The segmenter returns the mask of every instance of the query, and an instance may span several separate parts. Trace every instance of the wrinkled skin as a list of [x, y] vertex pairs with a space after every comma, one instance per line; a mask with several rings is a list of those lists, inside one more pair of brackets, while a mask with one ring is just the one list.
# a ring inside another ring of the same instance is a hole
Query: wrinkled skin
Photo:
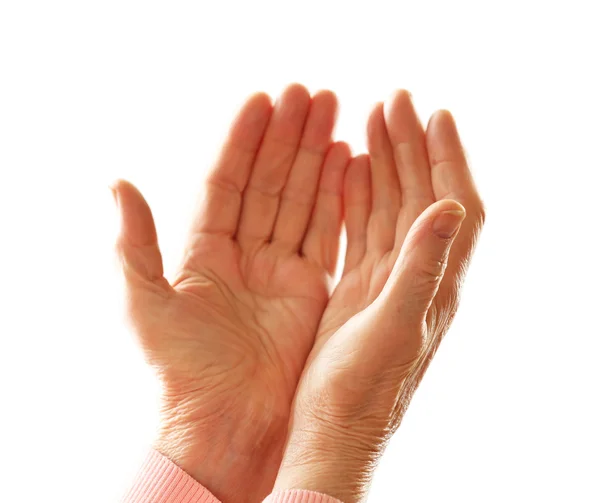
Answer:
[[[451, 115], [446, 110], [435, 114], [424, 132], [407, 93], [400, 90], [385, 106], [377, 104], [368, 122], [369, 153], [352, 159], [347, 145], [331, 141], [336, 105], [332, 92], [319, 92], [311, 98], [303, 87], [294, 85], [285, 90], [273, 109], [267, 96], [255, 95], [243, 107], [209, 176], [179, 272], [171, 284], [164, 277], [151, 210], [136, 188], [122, 180], [114, 186], [123, 221], [117, 248], [125, 272], [129, 318], [150, 364], [157, 372], [163, 390], [160, 428], [154, 446], [226, 502], [259, 502], [273, 489], [306, 488], [332, 494], [347, 503], [364, 501], [375, 466], [456, 311], [461, 283], [483, 222], [483, 206], [475, 188]], [[348, 245], [342, 278], [330, 300], [328, 284], [335, 269], [342, 218], [347, 229]], [[432, 233], [439, 216], [445, 221], [445, 238]], [[448, 230], [462, 222], [459, 232]]]
[[114, 188], [122, 219], [117, 249], [126, 276], [128, 317], [148, 360], [157, 373], [162, 386], [160, 428], [154, 446], [226, 502], [260, 502], [271, 490], [280, 464], [295, 389], [329, 297], [329, 285], [335, 268], [342, 217], [343, 176], [351, 156], [347, 144], [331, 142], [337, 107], [335, 95], [327, 90], [311, 96], [302, 85], [289, 86], [273, 107], [267, 95], [256, 94], [241, 108], [209, 177], [178, 274], [171, 284], [165, 279], [152, 214], [140, 192], [127, 181], [118, 181]]
[[373, 109], [368, 126], [369, 156], [361, 156], [353, 161], [346, 174], [344, 199], [348, 244], [344, 273], [322, 317], [315, 344], [298, 387], [288, 443], [275, 489], [304, 488], [326, 493], [348, 503], [365, 502], [374, 469], [390, 438], [397, 428], [415, 390], [456, 312], [461, 284], [484, 220], [483, 206], [472, 179], [452, 116], [446, 111], [436, 112], [424, 132], [407, 92], [399, 91], [385, 105], [380, 103]]

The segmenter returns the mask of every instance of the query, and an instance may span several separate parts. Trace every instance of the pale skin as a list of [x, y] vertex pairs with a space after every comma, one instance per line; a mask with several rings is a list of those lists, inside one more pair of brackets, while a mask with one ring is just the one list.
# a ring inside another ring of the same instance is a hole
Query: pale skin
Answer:
[[[128, 317], [148, 360], [162, 384], [161, 423], [154, 446], [225, 502], [259, 502], [274, 489], [303, 488], [324, 492], [350, 503], [365, 499], [372, 470], [455, 312], [460, 285], [483, 221], [483, 207], [472, 180], [451, 114], [444, 111], [435, 114], [424, 132], [406, 91], [398, 91], [385, 105], [376, 105], [367, 125], [369, 154], [353, 158], [346, 143], [332, 141], [337, 105], [334, 93], [324, 90], [312, 96], [298, 84], [288, 86], [273, 106], [265, 93], [252, 96], [241, 109], [210, 172], [178, 274], [171, 283], [165, 277], [151, 210], [137, 188], [122, 179], [112, 187], [121, 213], [121, 229], [116, 246], [126, 280]], [[336, 268], [341, 224], [347, 228], [348, 246], [342, 279], [330, 297], [331, 278]], [[346, 482], [351, 472], [356, 482]]]

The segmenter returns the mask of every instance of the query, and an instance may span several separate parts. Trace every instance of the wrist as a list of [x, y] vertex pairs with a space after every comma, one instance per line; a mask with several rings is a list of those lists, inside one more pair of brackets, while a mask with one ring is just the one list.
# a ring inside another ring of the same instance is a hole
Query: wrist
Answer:
[[346, 503], [357, 503], [365, 501], [376, 465], [385, 447], [385, 441], [377, 438], [372, 434], [331, 425], [314, 422], [309, 426], [294, 428], [290, 435], [282, 463], [275, 484], [275, 490], [303, 489], [326, 494]]
[[260, 501], [270, 493], [275, 479], [282, 455], [285, 432], [277, 431], [282, 427], [273, 419], [268, 425], [260, 418], [244, 417], [242, 422], [236, 413], [237, 421], [225, 411], [217, 417], [206, 418], [198, 416], [197, 409], [171, 405], [163, 408], [153, 448], [169, 459], [215, 495], [219, 500], [234, 503], [240, 503]]

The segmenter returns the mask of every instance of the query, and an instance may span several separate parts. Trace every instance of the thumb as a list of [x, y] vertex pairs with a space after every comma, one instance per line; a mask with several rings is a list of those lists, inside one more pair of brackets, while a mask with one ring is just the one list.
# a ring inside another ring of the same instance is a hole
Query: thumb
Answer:
[[451, 246], [465, 216], [465, 209], [460, 203], [448, 199], [436, 202], [427, 208], [416, 220], [411, 227], [397, 260], [379, 299], [385, 311], [401, 325], [420, 326], [425, 321], [428, 311], [437, 292], [446, 267]]
[[162, 257], [158, 245], [156, 229], [150, 207], [138, 189], [132, 184], [124, 180], [117, 180], [110, 186], [117, 205], [120, 219], [120, 229], [115, 245], [116, 253], [123, 270], [127, 287], [146, 287], [158, 288], [166, 291], [170, 290], [170, 285], [163, 275], [163, 266]]

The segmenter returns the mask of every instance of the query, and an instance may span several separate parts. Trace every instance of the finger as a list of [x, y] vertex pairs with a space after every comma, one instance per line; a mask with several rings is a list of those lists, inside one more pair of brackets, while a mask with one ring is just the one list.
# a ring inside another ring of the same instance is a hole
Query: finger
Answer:
[[394, 247], [396, 224], [401, 203], [400, 183], [395, 165], [393, 153], [385, 123], [383, 103], [378, 103], [371, 112], [367, 125], [367, 142], [370, 159], [372, 187], [372, 202], [371, 217], [369, 224], [367, 248], [385, 253]]
[[164, 275], [162, 259], [158, 244], [156, 230], [151, 210], [139, 190], [129, 182], [122, 180], [118, 180], [111, 186], [120, 217], [120, 229], [115, 248], [124, 273], [127, 286], [134, 289], [142, 287], [146, 290], [151, 290], [163, 295], [171, 293], [171, 288]]
[[263, 93], [257, 93], [249, 98], [239, 112], [232, 125], [216, 162], [207, 178], [205, 196], [200, 202], [196, 217], [192, 225], [191, 234], [206, 233], [233, 235], [237, 229], [241, 208], [243, 191], [248, 181], [250, 173], [268, 123], [272, 110], [270, 97]]
[[367, 231], [371, 209], [371, 185], [370, 160], [368, 155], [360, 155], [351, 160], [346, 172], [344, 183], [344, 218], [347, 236], [347, 248], [344, 267], [344, 275], [359, 265], [365, 255], [367, 244]]
[[313, 97], [301, 142], [290, 172], [282, 197], [273, 235], [273, 243], [288, 252], [298, 252], [306, 232], [315, 201], [322, 167], [327, 151], [330, 146], [337, 110], [337, 100], [335, 94], [330, 91], [321, 91]]
[[248, 183], [243, 194], [242, 211], [239, 227], [236, 235], [241, 246], [259, 244], [270, 240], [280, 203], [280, 196], [285, 184], [299, 145], [310, 104], [310, 96], [307, 89], [297, 83], [286, 88], [275, 106]]
[[442, 200], [433, 204], [425, 210], [413, 224], [404, 243], [401, 252], [383, 289], [376, 301], [378, 312], [390, 327], [396, 327], [393, 332], [405, 333], [419, 333], [444, 274], [450, 250], [465, 215], [465, 209], [454, 200]]
[[350, 147], [345, 143], [339, 142], [332, 145], [327, 154], [322, 172], [316, 201], [306, 237], [302, 246], [302, 252], [310, 261], [319, 265], [330, 274], [334, 275], [337, 262], [341, 227], [343, 219], [343, 199], [344, 175], [351, 158]]
[[405, 90], [399, 90], [387, 101], [384, 108], [385, 122], [389, 135], [401, 188], [404, 205], [417, 203], [421, 205], [420, 212], [434, 201], [433, 196], [425, 135], [423, 128], [414, 108], [409, 92]]
[[448, 263], [447, 271], [440, 287], [440, 300], [445, 301], [457, 301], [460, 287], [485, 219], [484, 207], [473, 180], [454, 120], [449, 111], [441, 110], [431, 117], [427, 130], [427, 142], [430, 162], [433, 189], [436, 199], [445, 198], [452, 198], [459, 202], [465, 207], [467, 215], [456, 238]]

